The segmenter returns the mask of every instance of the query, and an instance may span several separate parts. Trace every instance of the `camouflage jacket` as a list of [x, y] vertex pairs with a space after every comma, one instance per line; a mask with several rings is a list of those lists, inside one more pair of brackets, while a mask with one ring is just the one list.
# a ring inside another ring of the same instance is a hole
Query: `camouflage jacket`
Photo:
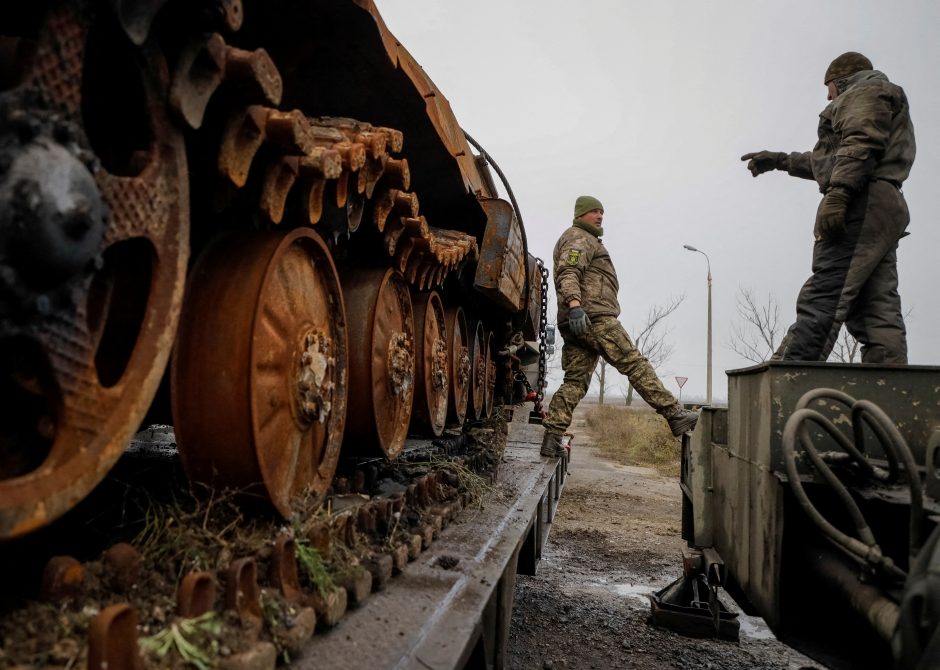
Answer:
[[554, 279], [558, 303], [558, 323], [567, 321], [569, 309], [568, 305], [571, 300], [578, 299], [588, 316], [619, 316], [620, 310], [618, 300], [619, 282], [608, 251], [599, 238], [582, 229], [572, 226], [564, 231], [555, 246], [553, 255], [554, 267]]
[[856, 192], [869, 180], [886, 179], [899, 187], [909, 175], [915, 156], [915, 138], [906, 95], [902, 88], [890, 82], [884, 74], [878, 71], [869, 70], [857, 73], [837, 83], [841, 92], [820, 114], [817, 143], [811, 152], [790, 154], [788, 171], [790, 175], [816, 180], [822, 193], [832, 186], [840, 186]]

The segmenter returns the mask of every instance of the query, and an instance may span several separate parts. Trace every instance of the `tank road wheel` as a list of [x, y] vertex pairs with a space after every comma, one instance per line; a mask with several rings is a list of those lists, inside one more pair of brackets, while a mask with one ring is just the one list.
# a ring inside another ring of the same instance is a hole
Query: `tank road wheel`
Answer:
[[468, 413], [477, 420], [484, 418], [485, 372], [484, 332], [481, 322], [477, 322], [471, 341], [470, 364], [470, 401], [468, 407]]
[[486, 336], [484, 352], [484, 416], [488, 418], [494, 415], [495, 409], [494, 405], [495, 395], [496, 373], [494, 339], [492, 331], [486, 331]]
[[376, 444], [389, 459], [396, 458], [404, 444], [411, 416], [415, 381], [415, 331], [408, 285], [399, 271], [389, 270], [355, 270], [343, 278], [343, 288], [350, 320], [349, 335], [350, 352], [349, 365], [350, 390], [349, 409], [350, 423], [344, 448], [355, 454], [372, 455]]
[[51, 522], [78, 503], [112, 468], [149, 408], [165, 368], [176, 331], [188, 257], [188, 177], [182, 136], [166, 115], [167, 68], [154, 42], [138, 49], [107, 19], [93, 25], [80, 3], [55, 3], [26, 58], [17, 64], [16, 87], [0, 90], [0, 345], [0, 539], [21, 535]]
[[424, 426], [429, 428], [434, 437], [443, 434], [447, 415], [449, 383], [451, 360], [449, 353], [444, 311], [439, 295], [435, 291], [424, 293], [418, 293], [413, 296], [414, 318], [416, 333], [416, 345], [415, 358], [416, 366], [414, 406], [415, 419]]
[[448, 421], [462, 425], [466, 415], [470, 389], [471, 365], [469, 353], [470, 350], [466, 320], [462, 308], [458, 306], [445, 309], [445, 328], [450, 344], [450, 367], [448, 413]]
[[300, 493], [325, 494], [336, 468], [345, 423], [347, 335], [342, 296], [335, 268], [325, 244], [310, 229], [297, 229], [287, 234], [257, 232], [224, 236], [211, 245], [200, 258], [190, 278], [172, 370], [173, 417], [186, 476], [195, 481], [241, 489], [265, 495], [285, 518], [291, 514], [291, 499]]

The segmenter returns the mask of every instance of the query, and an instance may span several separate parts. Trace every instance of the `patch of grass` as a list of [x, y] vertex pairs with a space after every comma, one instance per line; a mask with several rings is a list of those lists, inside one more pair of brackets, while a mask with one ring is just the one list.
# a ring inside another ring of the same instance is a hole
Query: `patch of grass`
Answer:
[[193, 665], [199, 670], [209, 670], [214, 667], [218, 654], [218, 645], [217, 638], [221, 630], [221, 624], [215, 612], [211, 611], [195, 618], [185, 619], [171, 623], [169, 627], [151, 636], [142, 638], [139, 643], [141, 648], [145, 651], [153, 653], [161, 659], [165, 659], [172, 654], [179, 657], [183, 662]]
[[607, 457], [619, 463], [653, 468], [665, 476], [678, 476], [680, 469], [681, 444], [671, 433], [665, 421], [655, 412], [608, 405], [597, 405], [589, 409], [586, 415], [586, 424], [595, 446]]
[[409, 468], [426, 468], [433, 471], [447, 471], [456, 477], [458, 490], [462, 493], [470, 493], [470, 505], [482, 509], [482, 503], [484, 496], [494, 488], [488, 483], [487, 479], [460, 462], [431, 454], [428, 461], [413, 461], [403, 465]]
[[326, 598], [329, 592], [335, 588], [334, 581], [327, 569], [318, 551], [304, 540], [295, 540], [295, 554], [299, 565], [311, 584], [316, 587], [321, 597]]

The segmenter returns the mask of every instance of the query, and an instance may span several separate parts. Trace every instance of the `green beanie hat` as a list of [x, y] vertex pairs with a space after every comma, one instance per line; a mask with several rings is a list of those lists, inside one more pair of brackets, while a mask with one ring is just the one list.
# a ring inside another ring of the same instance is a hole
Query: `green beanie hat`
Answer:
[[604, 210], [602, 203], [597, 199], [591, 196], [581, 196], [577, 198], [574, 209], [574, 217], [578, 218], [591, 211], [597, 209]]

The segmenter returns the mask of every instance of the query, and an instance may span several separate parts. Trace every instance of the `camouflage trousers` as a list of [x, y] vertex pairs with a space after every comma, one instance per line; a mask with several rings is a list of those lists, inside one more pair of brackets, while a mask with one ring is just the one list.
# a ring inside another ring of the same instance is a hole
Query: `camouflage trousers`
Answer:
[[627, 377], [640, 396], [659, 413], [667, 418], [675, 414], [680, 408], [675, 397], [665, 388], [647, 359], [638, 351], [623, 327], [615, 317], [595, 317], [592, 321], [589, 331], [584, 337], [579, 338], [570, 333], [565, 324], [558, 327], [564, 341], [562, 353], [562, 366], [565, 373], [563, 383], [553, 395], [547, 416], [542, 422], [547, 432], [564, 433], [571, 423], [573, 411], [587, 392], [600, 356]]

